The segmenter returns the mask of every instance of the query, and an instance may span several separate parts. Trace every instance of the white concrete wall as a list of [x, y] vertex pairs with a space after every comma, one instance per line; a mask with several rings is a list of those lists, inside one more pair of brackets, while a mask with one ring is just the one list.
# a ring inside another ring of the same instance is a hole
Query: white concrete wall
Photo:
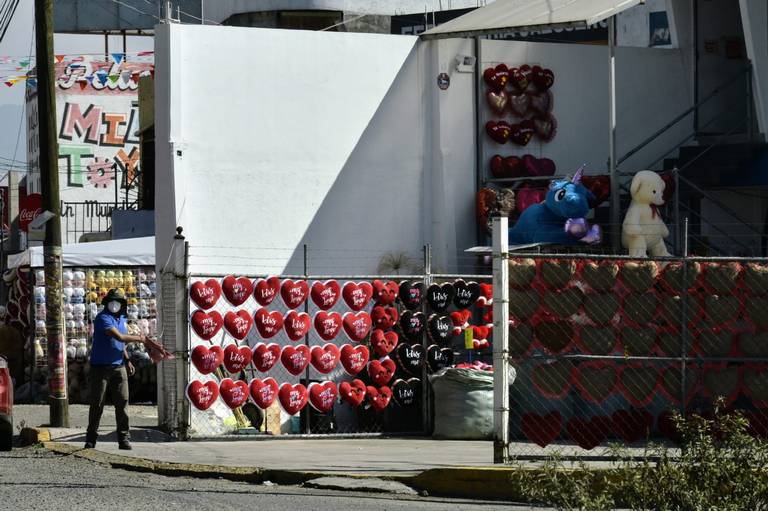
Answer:
[[[537, 157], [548, 157], [554, 160], [561, 174], [572, 172], [583, 163], [587, 163], [587, 173], [606, 173], [608, 150], [608, 69], [607, 46], [542, 43], [483, 41], [482, 54], [484, 68], [503, 62], [509, 66], [536, 64], [552, 69], [555, 75], [553, 113], [558, 123], [557, 135], [551, 142], [543, 143], [534, 138], [525, 148], [511, 144], [499, 145], [486, 136], [482, 137], [485, 167], [493, 154], [509, 155], [530, 153]], [[688, 76], [682, 63], [680, 50], [660, 50], [627, 47], [617, 49], [616, 65], [617, 115], [617, 154], [621, 156], [691, 104]], [[687, 119], [620, 166], [622, 170], [641, 170], [691, 131], [691, 119]], [[484, 104], [483, 123], [495, 117]], [[507, 121], [518, 122], [508, 114]]]
[[768, 133], [768, 3], [764, 0], [740, 0], [741, 18], [744, 29], [746, 49], [753, 66], [753, 79], [755, 98], [755, 108], [760, 131], [764, 134]]

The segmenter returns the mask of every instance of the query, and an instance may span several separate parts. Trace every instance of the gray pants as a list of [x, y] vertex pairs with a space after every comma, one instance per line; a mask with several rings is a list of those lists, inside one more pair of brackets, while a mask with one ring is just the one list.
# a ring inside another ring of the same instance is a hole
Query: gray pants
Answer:
[[118, 441], [129, 439], [129, 420], [126, 412], [129, 396], [128, 376], [125, 366], [112, 367], [108, 366], [90, 366], [90, 398], [89, 421], [87, 431], [86, 440], [95, 443], [98, 437], [98, 431], [107, 392], [109, 390], [115, 411]]

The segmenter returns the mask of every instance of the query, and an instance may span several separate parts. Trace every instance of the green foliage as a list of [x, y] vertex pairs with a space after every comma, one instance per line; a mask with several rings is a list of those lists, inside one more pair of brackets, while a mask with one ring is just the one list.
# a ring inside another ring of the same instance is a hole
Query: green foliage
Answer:
[[712, 419], [694, 415], [686, 419], [678, 415], [673, 418], [682, 439], [679, 449], [657, 444], [648, 446], [642, 457], [633, 456], [625, 447], [616, 446], [610, 447], [610, 454], [617, 459], [607, 469], [589, 467], [583, 462], [568, 467], [557, 457], [548, 460], [540, 470], [522, 469], [515, 475], [515, 482], [525, 498], [565, 510], [605, 510], [619, 508], [638, 510], [702, 511], [709, 510], [735, 511], [768, 509], [768, 442], [748, 435], [748, 421], [737, 412], [724, 412], [723, 401], [718, 401]]

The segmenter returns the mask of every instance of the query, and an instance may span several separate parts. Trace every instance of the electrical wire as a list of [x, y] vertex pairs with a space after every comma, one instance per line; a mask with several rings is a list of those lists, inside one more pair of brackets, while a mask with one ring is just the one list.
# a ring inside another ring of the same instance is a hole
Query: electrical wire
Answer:
[[6, 33], [12, 19], [19, 4], [19, 0], [10, 0], [12, 3], [12, 7], [9, 9], [7, 18], [4, 18], [2, 21], [3, 24], [2, 29], [2, 33], [0, 33], [0, 41], [1, 43]]
[[[22, 128], [26, 112], [24, 107], [22, 107], [19, 121], [17, 134], [13, 157], [14, 161], [16, 159]], [[35, 25], [34, 20], [31, 32], [30, 45], [28, 53], [31, 55], [34, 44], [35, 38]], [[28, 167], [28, 162], [25, 162], [27, 165]]]

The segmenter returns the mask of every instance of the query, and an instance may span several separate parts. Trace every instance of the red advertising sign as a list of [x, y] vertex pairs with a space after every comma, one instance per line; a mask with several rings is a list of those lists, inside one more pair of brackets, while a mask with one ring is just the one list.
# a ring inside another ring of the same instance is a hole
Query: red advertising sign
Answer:
[[42, 212], [42, 196], [39, 194], [20, 195], [19, 218], [19, 224], [20, 228], [23, 232], [27, 232], [30, 222]]
[[0, 200], [2, 200], [2, 206], [0, 209], [0, 227], [3, 231], [7, 231], [9, 222], [8, 213], [9, 209], [8, 198], [8, 186], [0, 186]]

